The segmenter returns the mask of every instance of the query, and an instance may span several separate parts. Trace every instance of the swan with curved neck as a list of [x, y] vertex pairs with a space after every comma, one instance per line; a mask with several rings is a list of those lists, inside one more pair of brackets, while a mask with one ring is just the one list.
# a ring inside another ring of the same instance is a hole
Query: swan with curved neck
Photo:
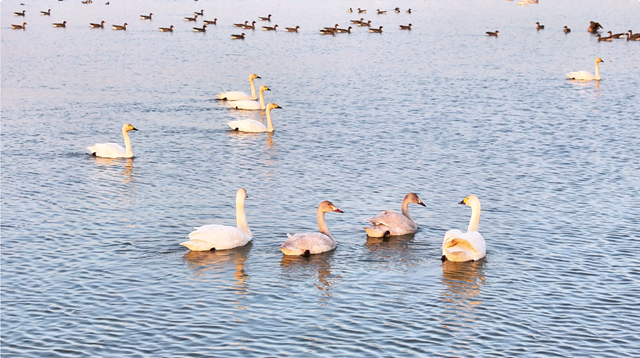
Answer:
[[416, 193], [407, 193], [402, 201], [401, 210], [402, 213], [398, 213], [393, 211], [384, 211], [374, 217], [368, 219], [372, 226], [364, 228], [369, 237], [376, 237], [395, 236], [411, 234], [415, 233], [417, 230], [417, 225], [410, 215], [408, 207], [410, 203], [419, 204], [417, 205], [425, 206]]
[[252, 239], [252, 234], [247, 222], [245, 214], [245, 200], [248, 196], [245, 188], [240, 188], [236, 195], [236, 213], [237, 227], [218, 225], [207, 225], [196, 228], [188, 236], [189, 240], [181, 243], [179, 243], [193, 251], [206, 251], [225, 250], [243, 246], [249, 243]]
[[266, 85], [262, 85], [259, 89], [259, 102], [252, 100], [229, 101], [229, 105], [234, 109], [251, 110], [265, 110], [264, 91], [271, 91]]
[[590, 73], [586, 71], [582, 71], [572, 72], [566, 74], [569, 79], [578, 80], [590, 81], [593, 80], [601, 80], [601, 78], [599, 68], [599, 64], [600, 62], [604, 62], [601, 58], [597, 58], [595, 61], [595, 76]]
[[251, 119], [232, 121], [227, 124], [235, 131], [256, 133], [265, 132], [274, 132], [274, 129], [271, 116], [271, 109], [283, 108], [274, 103], [269, 103], [266, 108], [267, 126], [260, 122]]
[[90, 154], [98, 157], [111, 158], [133, 158], [133, 153], [131, 143], [128, 132], [131, 131], [138, 131], [131, 124], [125, 123], [122, 128], [122, 132], [125, 144], [125, 148], [115, 143], [98, 143], [91, 146], [87, 148], [89, 150]]
[[323, 201], [319, 206], [317, 212], [317, 217], [319, 232], [315, 233], [300, 233], [293, 235], [288, 234], [288, 239], [280, 247], [282, 251], [285, 255], [301, 255], [305, 256], [330, 251], [336, 248], [337, 243], [329, 231], [324, 218], [324, 214], [328, 212], [333, 212], [344, 213], [329, 201]]
[[486, 246], [483, 236], [478, 232], [479, 218], [480, 220], [481, 207], [479, 199], [474, 195], [470, 195], [458, 204], [463, 204], [471, 207], [472, 213], [467, 232], [463, 233], [459, 230], [455, 229], [446, 232], [442, 246], [443, 260], [447, 259], [451, 261], [463, 262], [464, 261], [475, 261], [483, 258], [486, 254]]
[[217, 98], [221, 100], [235, 101], [240, 100], [257, 100], [256, 90], [255, 88], [254, 79], [261, 78], [255, 74], [251, 74], [249, 77], [251, 88], [251, 96], [243, 92], [235, 91], [221, 93], [217, 95]]

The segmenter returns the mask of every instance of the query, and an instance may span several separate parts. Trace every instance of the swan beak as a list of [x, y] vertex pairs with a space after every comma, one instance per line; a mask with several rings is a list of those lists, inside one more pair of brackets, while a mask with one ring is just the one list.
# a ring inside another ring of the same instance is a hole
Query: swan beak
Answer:
[[426, 207], [426, 205], [422, 202], [416, 203], [419, 205], [422, 205], [420, 206]]
[[131, 126], [130, 125], [130, 130], [134, 131], [138, 131], [135, 127]]
[[459, 202], [458, 204], [461, 204], [466, 205], [466, 197], [465, 199]]
[[345, 213], [343, 211], [337, 208], [336, 208], [332, 211], [334, 212], [341, 213]]

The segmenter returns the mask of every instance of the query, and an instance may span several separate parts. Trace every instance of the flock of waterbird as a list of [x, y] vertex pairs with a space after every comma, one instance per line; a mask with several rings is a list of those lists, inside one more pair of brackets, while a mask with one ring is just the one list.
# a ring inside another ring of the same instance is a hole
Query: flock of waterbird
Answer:
[[[339, 28], [339, 23], [332, 27], [325, 27], [319, 31], [323, 35], [334, 35], [338, 33], [350, 33], [353, 27], [343, 28]], [[349, 22], [355, 26], [369, 28], [369, 32], [374, 33], [382, 33], [382, 25], [377, 28], [371, 28], [371, 20], [365, 21], [363, 17], [358, 20], [352, 20]], [[218, 19], [214, 18], [213, 20], [203, 20], [203, 27], [193, 27], [191, 31], [203, 33], [207, 31], [207, 25], [217, 25]], [[245, 20], [244, 23], [234, 23], [233, 26], [247, 30], [255, 30], [257, 21], [253, 21]], [[193, 16], [189, 16], [182, 18], [187, 22], [197, 23], [199, 17], [204, 17], [204, 9], [199, 11], [194, 11]], [[104, 28], [105, 21], [104, 20], [94, 23], [89, 23], [89, 28]], [[127, 30], [128, 22], [122, 25], [116, 24], [111, 25], [113, 30]], [[26, 30], [27, 22], [20, 24], [11, 24], [12, 28], [18, 30]], [[235, 40], [244, 40], [246, 35], [244, 32], [239, 34], [231, 34], [231, 38]], [[277, 31], [279, 25], [275, 24], [274, 26], [261, 26], [263, 31]], [[300, 26], [296, 25], [295, 27], [285, 27], [285, 32], [295, 33], [299, 32]], [[174, 25], [166, 27], [159, 27], [159, 32], [174, 32]], [[153, 13], [149, 13], [149, 15], [143, 14], [139, 16], [141, 20], [153, 20]], [[62, 28], [66, 28], [67, 20], [57, 23], [53, 23], [53, 27]], [[262, 17], [258, 17], [258, 21], [267, 22], [271, 22], [272, 15]], [[411, 30], [412, 24], [398, 26], [400, 30]], [[22, 12], [14, 12], [14, 16], [26, 17], [26, 11], [22, 9]], [[40, 11], [40, 15], [45, 16], [51, 16], [51, 8], [46, 11]], [[388, 12], [377, 9], [377, 15], [386, 15]], [[365, 14], [366, 10], [358, 8], [357, 12], [361, 14]], [[92, 0], [82, 1], [83, 4], [92, 4]], [[396, 7], [394, 13], [401, 13], [400, 8]], [[407, 9], [405, 14], [411, 14], [411, 9]], [[354, 12], [350, 7], [348, 13]], [[109, 5], [108, 1], [105, 5]]]

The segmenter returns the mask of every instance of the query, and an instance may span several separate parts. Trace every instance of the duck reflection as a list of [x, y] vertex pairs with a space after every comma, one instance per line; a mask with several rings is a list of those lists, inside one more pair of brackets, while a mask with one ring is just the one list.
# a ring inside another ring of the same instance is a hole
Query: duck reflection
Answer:
[[[457, 262], [447, 261], [443, 262], [442, 267], [443, 272], [442, 281], [444, 289], [441, 292], [442, 300], [445, 302], [442, 323], [443, 328], [452, 331], [464, 332], [468, 328], [472, 327], [476, 317], [473, 312], [474, 308], [483, 303], [480, 299], [481, 289], [485, 282], [484, 271], [485, 258], [479, 261], [463, 262]], [[463, 347], [469, 343], [464, 338], [457, 341]]]
[[313, 255], [309, 257], [287, 255], [283, 255], [281, 261], [281, 270], [292, 280], [297, 281], [301, 278], [305, 278], [311, 276], [316, 276], [317, 281], [313, 282], [314, 286], [322, 293], [323, 298], [321, 305], [324, 305], [332, 295], [330, 289], [336, 282], [339, 277], [331, 275], [330, 260], [334, 253], [332, 250], [331, 252]]
[[193, 271], [194, 278], [201, 280], [214, 280], [223, 278], [226, 272], [233, 270], [233, 275], [238, 294], [244, 294], [247, 289], [244, 281], [249, 277], [245, 272], [245, 268], [244, 264], [247, 258], [252, 245], [251, 242], [245, 246], [229, 250], [211, 251], [188, 251], [184, 256], [184, 260]]

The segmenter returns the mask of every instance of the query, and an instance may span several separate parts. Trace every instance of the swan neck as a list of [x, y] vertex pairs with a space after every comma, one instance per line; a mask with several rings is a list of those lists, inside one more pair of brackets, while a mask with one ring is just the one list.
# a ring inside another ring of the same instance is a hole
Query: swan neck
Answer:
[[268, 126], [267, 128], [267, 132], [274, 132], [274, 129], [271, 116], [271, 108], [269, 108], [266, 110], [267, 122]]
[[130, 139], [128, 131], [126, 131], [123, 127], [123, 136], [125, 144], [125, 157], [127, 158], [131, 158], [133, 157], [133, 153]]
[[250, 82], [251, 88], [252, 98], [255, 99], [257, 98], [255, 86], [254, 82], [254, 78], [252, 77], [250, 78]]
[[264, 98], [264, 90], [260, 90], [259, 93], [259, 99], [260, 107], [263, 111], [265, 109]]
[[238, 229], [242, 231], [243, 233], [249, 237], [251, 237], [251, 232], [247, 222], [246, 219], [244, 207], [244, 199], [239, 198], [236, 202], [236, 211], [237, 225]]
[[408, 197], [405, 197], [403, 200], [401, 208], [402, 214], [406, 217], [411, 221], [413, 222], [413, 220], [409, 212], [409, 201]]
[[480, 217], [481, 209], [480, 203], [473, 203], [473, 205], [471, 205], [472, 213], [468, 228], [468, 232], [474, 231], [478, 231], [479, 221]]
[[595, 78], [598, 80], [602, 79], [601, 78], [599, 70], [599, 62], [596, 62], [595, 67]]
[[317, 217], [319, 231], [324, 234], [333, 239], [333, 238], [326, 224], [324, 216], [326, 214], [319, 209], [318, 208]]

